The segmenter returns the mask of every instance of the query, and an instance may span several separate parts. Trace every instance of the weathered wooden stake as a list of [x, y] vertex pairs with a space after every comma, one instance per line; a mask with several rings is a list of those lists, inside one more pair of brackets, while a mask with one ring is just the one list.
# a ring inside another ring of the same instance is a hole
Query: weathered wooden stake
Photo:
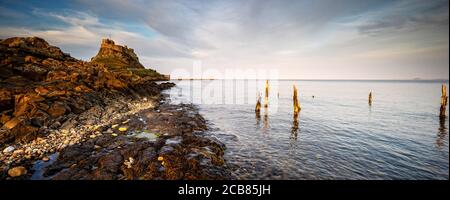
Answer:
[[258, 115], [260, 113], [261, 105], [261, 96], [259, 92], [256, 105], [255, 110], [255, 111]]
[[264, 106], [266, 108], [268, 107], [268, 103], [269, 99], [268, 101], [269, 95], [269, 82], [270, 81], [266, 80], [265, 91]]
[[297, 115], [298, 113], [301, 109], [298, 98], [298, 91], [296, 86], [294, 83], [293, 88], [294, 91], [293, 96], [293, 101], [294, 111], [294, 115]]
[[446, 94], [447, 88], [446, 90], [446, 86], [444, 83], [442, 86], [442, 92], [441, 90], [442, 94], [441, 99], [440, 116], [443, 117], [445, 117], [446, 107], [448, 98]]
[[372, 104], [372, 90], [369, 94], [368, 102], [371, 107]]

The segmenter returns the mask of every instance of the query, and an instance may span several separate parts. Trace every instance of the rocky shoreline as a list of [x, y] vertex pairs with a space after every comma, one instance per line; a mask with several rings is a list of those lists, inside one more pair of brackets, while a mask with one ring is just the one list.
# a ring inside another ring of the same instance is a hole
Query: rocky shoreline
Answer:
[[127, 180], [184, 179], [232, 179], [231, 174], [223, 158], [225, 146], [219, 142], [205, 135], [207, 128], [205, 121], [194, 105], [171, 105], [168, 99], [161, 94], [162, 90], [174, 87], [173, 83], [156, 83], [154, 77], [137, 76], [125, 69], [111, 71], [108, 67], [101, 64], [82, 61], [73, 58], [39, 38], [12, 38], [0, 41], [1, 75], [0, 80], [0, 179], [54, 179], [112, 180], [123, 179]]
[[[68, 180], [72, 179], [83, 180], [109, 180], [122, 179], [126, 180], [187, 179], [230, 179], [231, 175], [225, 164], [223, 157], [225, 146], [218, 141], [204, 136], [204, 132], [207, 128], [205, 121], [198, 112], [196, 107], [188, 104], [172, 105], [160, 97], [149, 100], [143, 100], [130, 103], [122, 103], [122, 109], [116, 109], [120, 103], [104, 108], [93, 108], [92, 110], [100, 109], [103, 114], [100, 118], [106, 120], [92, 126], [89, 118], [75, 123], [75, 128], [50, 131], [47, 136], [38, 138], [28, 143], [22, 145], [18, 144], [14, 145], [14, 151], [0, 154], [3, 169], [0, 179], [45, 179]], [[23, 176], [14, 177], [8, 176], [8, 170], [14, 167], [21, 166], [28, 170]], [[38, 162], [42, 163], [49, 162], [49, 165], [39, 171], [33, 170]], [[50, 159], [56, 154], [56, 158]]]

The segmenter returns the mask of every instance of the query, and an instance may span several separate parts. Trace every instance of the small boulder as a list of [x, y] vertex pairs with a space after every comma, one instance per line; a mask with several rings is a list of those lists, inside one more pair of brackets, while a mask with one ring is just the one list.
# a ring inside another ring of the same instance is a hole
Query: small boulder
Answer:
[[16, 149], [12, 146], [10, 146], [6, 147], [3, 151], [3, 153], [9, 153], [14, 151]]
[[40, 95], [46, 95], [50, 92], [49, 91], [47, 88], [40, 86], [39, 86], [35, 88], [35, 92], [39, 94]]
[[66, 108], [65, 104], [61, 102], [56, 102], [52, 104], [48, 111], [49, 114], [53, 117], [57, 117], [61, 116], [65, 114], [67, 109]]
[[13, 153], [13, 156], [18, 156], [24, 154], [24, 150], [20, 149], [17, 150], [16, 149]]
[[27, 172], [26, 168], [22, 166], [18, 166], [20, 167], [15, 167], [8, 170], [8, 175], [12, 177], [18, 177], [26, 174]]
[[18, 125], [22, 122], [21, 118], [15, 117], [4, 124], [3, 127], [10, 130], [11, 129], [12, 129]]

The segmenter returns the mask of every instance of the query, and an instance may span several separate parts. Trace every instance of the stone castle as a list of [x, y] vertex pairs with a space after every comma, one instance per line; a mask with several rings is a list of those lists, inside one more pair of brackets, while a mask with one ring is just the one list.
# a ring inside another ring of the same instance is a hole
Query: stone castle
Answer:
[[90, 60], [93, 62], [100, 62], [105, 63], [108, 67], [113, 68], [134, 68], [143, 69], [144, 67], [139, 61], [138, 57], [132, 48], [125, 46], [116, 45], [114, 41], [110, 39], [102, 39], [101, 47], [97, 55]]

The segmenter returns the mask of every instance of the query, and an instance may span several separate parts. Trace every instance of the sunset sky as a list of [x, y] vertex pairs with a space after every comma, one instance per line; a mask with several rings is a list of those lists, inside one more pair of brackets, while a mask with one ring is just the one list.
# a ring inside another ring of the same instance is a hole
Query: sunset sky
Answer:
[[298, 79], [410, 79], [418, 77], [425, 79], [449, 79], [449, 0], [407, 0], [403, 1], [363, 0], [354, 1], [334, 0], [303, 1], [299, 0], [205, 0], [155, 1], [137, 0], [133, 1], [111, 0], [46, 1], [42, 0], [0, 0], [0, 38], [19, 36], [36, 36], [41, 37], [77, 58], [88, 60], [97, 53], [101, 39], [109, 36], [118, 43], [134, 48], [142, 63], [146, 66], [167, 74], [178, 68], [191, 70], [193, 61], [201, 61], [204, 69], [257, 68], [278, 69], [280, 78]]

